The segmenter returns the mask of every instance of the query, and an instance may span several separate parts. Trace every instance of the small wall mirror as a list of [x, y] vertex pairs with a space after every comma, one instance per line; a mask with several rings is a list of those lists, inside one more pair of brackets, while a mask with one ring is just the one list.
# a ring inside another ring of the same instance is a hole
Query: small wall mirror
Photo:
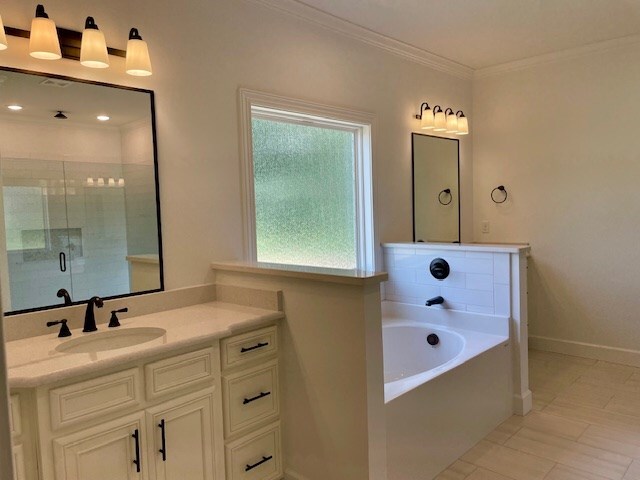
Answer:
[[459, 165], [459, 143], [458, 139], [453, 139], [413, 133], [412, 140], [413, 206], [413, 236], [414, 242], [434, 242], [459, 243], [460, 239]]
[[108, 298], [161, 290], [163, 282], [154, 119], [153, 92], [10, 69], [0, 69], [0, 176], [2, 191], [0, 202], [0, 279], [2, 286], [2, 304], [6, 314], [62, 306], [63, 298], [56, 295], [59, 289], [66, 288], [75, 303], [85, 301], [95, 295]]

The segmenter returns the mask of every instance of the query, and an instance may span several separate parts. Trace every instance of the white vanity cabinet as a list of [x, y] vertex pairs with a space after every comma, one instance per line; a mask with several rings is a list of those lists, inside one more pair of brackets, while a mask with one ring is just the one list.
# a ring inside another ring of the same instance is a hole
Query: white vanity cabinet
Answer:
[[226, 468], [226, 480], [275, 480], [283, 477], [279, 413], [279, 386], [277, 354], [278, 350], [278, 341], [277, 328], [272, 326], [221, 340], [221, 356]]
[[[277, 346], [277, 327], [273, 325], [221, 340], [124, 365], [120, 370], [98, 376], [85, 376], [21, 391], [20, 396], [12, 394], [14, 453], [16, 460], [16, 480], [264, 480], [282, 479], [280, 436]], [[28, 416], [30, 429], [26, 433], [20, 421]], [[31, 464], [33, 471], [24, 468]], [[23, 395], [29, 402], [21, 402]]]

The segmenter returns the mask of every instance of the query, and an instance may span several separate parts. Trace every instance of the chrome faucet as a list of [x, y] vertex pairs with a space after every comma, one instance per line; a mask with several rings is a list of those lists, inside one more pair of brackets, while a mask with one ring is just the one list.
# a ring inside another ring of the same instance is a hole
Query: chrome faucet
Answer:
[[103, 301], [99, 296], [95, 296], [90, 298], [88, 302], [85, 317], [83, 332], [92, 332], [97, 330], [94, 312], [94, 306], [98, 308], [103, 308]]

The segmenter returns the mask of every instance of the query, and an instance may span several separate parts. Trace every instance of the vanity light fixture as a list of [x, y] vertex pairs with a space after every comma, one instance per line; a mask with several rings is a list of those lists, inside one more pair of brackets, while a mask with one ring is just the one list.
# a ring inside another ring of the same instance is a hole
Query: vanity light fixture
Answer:
[[447, 108], [445, 112], [446, 118], [447, 119], [446, 124], [446, 133], [457, 133], [458, 129], [458, 120], [456, 115], [451, 108]]
[[152, 75], [152, 69], [147, 44], [142, 38], [136, 28], [132, 28], [130, 31], [126, 54], [126, 72], [131, 75], [136, 76], [148, 76]]
[[4, 26], [1, 15], [0, 16], [0, 50], [4, 50], [8, 48], [8, 44], [5, 32]]
[[429, 106], [427, 102], [421, 103], [420, 111], [422, 112], [414, 118], [421, 119], [420, 128], [425, 130], [434, 129], [434, 114], [432, 110]]
[[83, 32], [56, 27], [55, 23], [48, 17], [43, 5], [39, 4], [36, 9], [36, 13], [31, 25], [31, 31], [10, 27], [4, 28], [0, 17], [0, 51], [9, 47], [5, 35], [29, 39], [29, 51], [31, 56], [39, 59], [54, 60], [62, 58], [79, 60], [82, 65], [92, 68], [105, 68], [109, 66], [109, 55], [125, 58], [126, 72], [131, 75], [140, 76], [148, 76], [152, 74], [151, 63], [147, 43], [143, 40], [136, 28], [131, 28], [126, 51], [107, 47], [103, 32], [99, 30], [93, 17], [87, 16]]
[[56, 28], [55, 22], [51, 20], [45, 11], [44, 6], [40, 4], [36, 6], [36, 12], [31, 24], [31, 28], [29, 50], [31, 56], [35, 58], [47, 60], [56, 60], [62, 57], [60, 45]]
[[22, 106], [15, 104], [11, 104], [13, 105], [7, 105], [7, 108], [10, 110], [15, 111], [19, 111], [23, 109], [23, 107]]
[[98, 28], [93, 17], [89, 16], [85, 22], [85, 28], [82, 35], [80, 58], [80, 63], [84, 66], [92, 68], [105, 68], [109, 67], [109, 62], [107, 48], [104, 34]]
[[434, 109], [434, 131], [445, 132], [447, 129], [446, 115], [442, 108], [437, 105]]
[[468, 122], [467, 118], [461, 110], [459, 110], [456, 114], [457, 118], [458, 117], [457, 121], [458, 129], [457, 134], [460, 135], [466, 135], [469, 133]]
[[469, 130], [468, 120], [461, 109], [454, 113], [453, 108], [447, 108], [444, 112], [438, 104], [431, 109], [426, 101], [420, 105], [420, 113], [414, 116], [420, 121], [420, 128], [426, 130], [432, 130], [435, 132], [442, 132], [451, 133], [459, 135], [469, 135]]
[[110, 120], [110, 117], [106, 115], [99, 115], [95, 118], [97, 118], [97, 120], [104, 122]]

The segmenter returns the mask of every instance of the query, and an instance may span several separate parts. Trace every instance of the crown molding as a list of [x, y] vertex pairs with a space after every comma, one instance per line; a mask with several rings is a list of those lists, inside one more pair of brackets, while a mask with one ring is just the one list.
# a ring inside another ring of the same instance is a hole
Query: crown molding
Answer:
[[302, 3], [296, 0], [247, 0], [255, 3], [294, 16], [332, 31], [360, 41], [416, 63], [429, 67], [433, 69], [459, 78], [470, 79], [474, 77], [474, 70], [469, 67], [405, 43], [367, 29]]
[[541, 65], [556, 63], [630, 46], [640, 43], [640, 34], [632, 35], [564, 50], [522, 59], [484, 68], [476, 69], [473, 75], [474, 79], [483, 78], [531, 68]]

